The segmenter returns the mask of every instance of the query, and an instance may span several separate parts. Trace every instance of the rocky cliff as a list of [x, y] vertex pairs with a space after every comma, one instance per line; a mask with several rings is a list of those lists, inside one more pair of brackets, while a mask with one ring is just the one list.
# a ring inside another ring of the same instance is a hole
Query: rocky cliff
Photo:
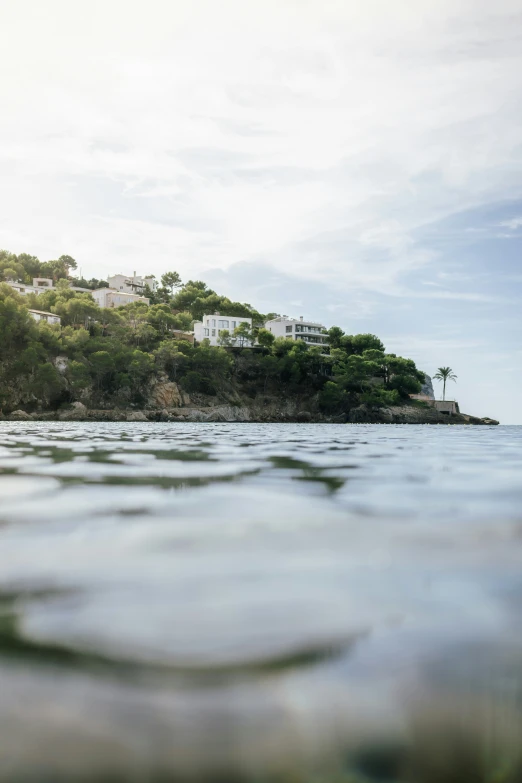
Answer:
[[277, 397], [266, 395], [258, 395], [253, 399], [231, 392], [228, 399], [198, 394], [189, 396], [176, 383], [165, 378], [160, 378], [151, 384], [149, 396], [144, 408], [89, 408], [79, 401], [62, 410], [30, 413], [23, 410], [16, 410], [7, 417], [10, 421], [89, 421], [145, 422], [258, 422], [361, 423], [430, 424], [467, 424], [478, 425], [499, 424], [495, 420], [478, 418], [460, 414], [450, 416], [442, 413], [429, 406], [416, 403], [380, 408], [360, 405], [341, 415], [326, 415], [319, 410], [316, 396]]
[[434, 390], [431, 377], [425, 373], [424, 376], [424, 382], [422, 386], [420, 394], [427, 396], [431, 399], [435, 399]]

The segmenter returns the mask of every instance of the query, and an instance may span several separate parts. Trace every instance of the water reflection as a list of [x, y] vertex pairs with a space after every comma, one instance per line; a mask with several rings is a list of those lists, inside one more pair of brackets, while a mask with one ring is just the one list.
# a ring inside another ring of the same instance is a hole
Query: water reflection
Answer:
[[389, 426], [166, 424], [5, 424], [0, 424], [0, 759], [10, 758], [0, 780], [219, 780], [224, 781], [521, 780], [516, 737], [522, 708], [522, 630], [519, 618], [522, 485], [522, 429]]

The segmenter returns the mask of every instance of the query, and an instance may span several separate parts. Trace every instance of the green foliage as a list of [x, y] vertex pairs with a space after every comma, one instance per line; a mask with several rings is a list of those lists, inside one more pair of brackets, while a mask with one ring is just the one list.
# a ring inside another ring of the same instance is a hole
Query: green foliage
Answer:
[[327, 331], [328, 337], [328, 341], [329, 345], [333, 348], [341, 348], [341, 339], [344, 335], [344, 331], [340, 327], [334, 326]]
[[219, 335], [218, 340], [219, 346], [231, 346], [233, 341], [229, 330], [225, 329], [221, 329]]
[[171, 271], [166, 273], [161, 276], [161, 282], [163, 287], [169, 290], [172, 294], [175, 288], [181, 287], [182, 283], [179, 273], [175, 271]]
[[319, 403], [321, 410], [327, 413], [333, 413], [344, 409], [347, 405], [349, 398], [345, 391], [336, 383], [331, 381], [327, 381], [324, 386], [319, 395]]
[[189, 371], [184, 377], [181, 382], [185, 390], [190, 393], [202, 393], [211, 395], [215, 394], [216, 390], [211, 380], [200, 373], [196, 371]]
[[234, 336], [236, 344], [240, 347], [252, 344], [254, 340], [254, 336], [252, 330], [250, 326], [247, 322], [241, 322], [234, 330]]
[[[303, 341], [277, 338], [263, 326], [264, 318], [250, 304], [235, 302], [216, 293], [201, 281], [188, 281], [183, 287], [176, 272], [163, 275], [163, 285], [149, 307], [143, 303], [133, 303], [119, 308], [100, 310], [90, 294], [73, 291], [67, 274], [76, 267], [74, 260], [66, 255], [43, 264], [34, 256], [0, 251], [0, 277], [13, 276], [24, 283], [48, 273], [57, 282], [53, 288], [37, 295], [19, 296], [12, 287], [0, 281], [0, 407], [7, 411], [22, 405], [56, 407], [64, 401], [83, 400], [94, 407], [130, 403], [143, 404], [147, 399], [152, 378], [168, 377], [193, 394], [222, 394], [225, 400], [232, 394], [304, 395], [317, 400], [321, 411], [335, 415], [362, 403], [376, 407], [397, 404], [420, 389], [423, 376], [412, 361], [386, 352], [382, 342], [373, 334], [347, 335], [338, 326], [328, 330], [328, 346], [312, 346]], [[197, 346], [180, 339], [180, 331], [191, 330], [194, 319], [219, 311], [223, 316], [252, 318], [253, 328], [243, 322], [231, 333], [221, 330], [220, 347], [212, 347], [207, 339]], [[27, 307], [53, 312], [61, 316], [61, 326], [32, 320]], [[449, 370], [446, 380], [455, 378], [450, 368], [440, 368], [439, 372]], [[246, 348], [255, 338], [258, 347], [255, 351]]]
[[450, 367], [439, 367], [437, 373], [432, 377], [435, 379], [443, 382], [443, 401], [445, 400], [446, 384], [448, 380], [450, 380], [456, 383], [457, 377], [453, 371]]
[[386, 389], [382, 387], [374, 387], [363, 392], [360, 396], [360, 401], [372, 407], [383, 407], [391, 405], [400, 405], [401, 399], [399, 392], [395, 389]]
[[258, 344], [265, 348], [269, 349], [274, 345], [275, 337], [272, 332], [264, 328], [260, 328], [257, 334], [257, 340]]

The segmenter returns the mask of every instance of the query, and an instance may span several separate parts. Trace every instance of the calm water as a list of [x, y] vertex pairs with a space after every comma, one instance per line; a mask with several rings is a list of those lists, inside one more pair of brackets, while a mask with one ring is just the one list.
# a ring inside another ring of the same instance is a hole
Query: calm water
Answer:
[[154, 780], [256, 781], [449, 780], [445, 773], [429, 779], [423, 770], [432, 737], [437, 748], [435, 764], [452, 751], [453, 726], [472, 736], [471, 746], [488, 745], [493, 771], [517, 768], [522, 695], [522, 427], [495, 427], [203, 424], [50, 424], [0, 423], [0, 781]]

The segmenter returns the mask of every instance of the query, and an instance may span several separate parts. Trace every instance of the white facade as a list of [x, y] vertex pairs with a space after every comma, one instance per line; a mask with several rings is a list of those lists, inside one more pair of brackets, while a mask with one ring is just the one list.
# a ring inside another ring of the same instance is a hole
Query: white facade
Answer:
[[252, 343], [248, 341], [243, 342], [234, 337], [234, 330], [242, 323], [246, 323], [251, 331], [252, 327], [252, 319], [243, 317], [222, 315], [216, 313], [212, 315], [204, 315], [202, 321], [196, 321], [194, 324], [194, 336], [197, 343], [207, 338], [212, 346], [220, 346], [219, 337], [222, 332], [227, 331], [229, 332], [231, 340], [230, 344], [236, 347], [252, 347]]
[[[8, 284], [22, 296], [33, 293], [38, 295], [49, 290], [57, 290], [52, 279], [38, 278], [34, 278], [31, 285], [15, 282], [8, 282]], [[92, 293], [90, 289], [74, 286], [69, 286], [70, 290], [78, 292]]]
[[302, 316], [298, 319], [281, 316], [266, 322], [264, 327], [268, 330], [277, 338], [282, 337], [294, 340], [301, 340], [310, 345], [323, 346], [327, 345], [327, 335], [322, 332], [327, 328], [320, 323], [304, 320]]
[[8, 282], [9, 285], [21, 295], [24, 296], [33, 293], [38, 294], [53, 289], [53, 279], [33, 278], [32, 284], [28, 285], [23, 283], [13, 282]]
[[48, 312], [31, 309], [29, 309], [29, 313], [34, 320], [39, 321], [44, 321], [53, 324], [60, 324], [62, 319], [58, 315]]
[[91, 292], [94, 300], [100, 308], [113, 308], [130, 304], [134, 302], [142, 302], [149, 305], [150, 300], [145, 297], [108, 288], [102, 288]]
[[153, 293], [157, 290], [158, 284], [153, 276], [145, 277], [137, 275], [135, 271], [132, 276], [119, 274], [107, 277], [110, 288], [126, 293], [140, 295], [144, 293], [145, 287], [147, 284]]

